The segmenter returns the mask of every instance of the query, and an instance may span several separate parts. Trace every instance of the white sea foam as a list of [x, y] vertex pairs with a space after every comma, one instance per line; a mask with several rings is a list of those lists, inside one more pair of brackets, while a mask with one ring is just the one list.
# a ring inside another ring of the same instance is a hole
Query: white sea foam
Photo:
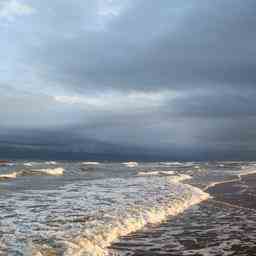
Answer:
[[145, 171], [147, 172], [142, 171], [140, 173], [139, 171], [137, 175], [140, 176], [153, 176], [164, 175], [168, 176], [169, 175], [173, 175], [176, 173], [173, 171]]
[[15, 179], [17, 176], [17, 172], [11, 172], [13, 173], [1, 174], [0, 175], [0, 180]]
[[128, 166], [126, 167], [128, 167], [132, 168], [138, 166], [138, 163], [133, 161], [128, 161], [130, 162], [125, 162], [121, 164]]
[[90, 255], [97, 256], [106, 254], [106, 248], [115, 240], [120, 237], [136, 231], [142, 228], [149, 223], [158, 223], [164, 220], [168, 217], [177, 215], [187, 208], [208, 198], [208, 194], [205, 194], [201, 191], [193, 187], [179, 184], [180, 183], [173, 183], [170, 180], [170, 183], [176, 190], [180, 192], [180, 196], [172, 200], [151, 207], [139, 208], [134, 207], [126, 210], [126, 212], [116, 218], [111, 218], [110, 222], [105, 224], [104, 226], [97, 226], [88, 232], [88, 237], [79, 236], [65, 244], [67, 249], [64, 255], [67, 256]]
[[56, 165], [57, 164], [56, 161], [47, 161], [43, 164], [52, 165]]
[[94, 162], [90, 161], [92, 162], [88, 161], [90, 162], [82, 162], [83, 165], [98, 165], [101, 163], [97, 162]]
[[[141, 198], [143, 201], [139, 204], [135, 202], [129, 202], [125, 205], [123, 204], [111, 212], [101, 213], [100, 221], [88, 220], [83, 232], [71, 239], [62, 240], [59, 244], [66, 250], [62, 255], [69, 256], [91, 255], [95, 256], [106, 255], [108, 246], [115, 240], [120, 237], [136, 231], [142, 228], [149, 223], [158, 223], [165, 220], [167, 217], [179, 214], [187, 208], [208, 198], [209, 195], [196, 188], [189, 185], [182, 184], [178, 182], [174, 182], [172, 178], [167, 178], [166, 183], [158, 182], [161, 180], [155, 180], [157, 186], [153, 185], [154, 181], [142, 180], [144, 185], [150, 194], [141, 193], [147, 198]], [[167, 190], [163, 191], [161, 186], [165, 185]], [[177, 177], [176, 181], [181, 180], [181, 177]], [[151, 184], [144, 184], [145, 181], [149, 182]], [[189, 177], [182, 176], [183, 179]], [[137, 193], [136, 189], [133, 193]], [[162, 196], [160, 192], [163, 192]]]
[[32, 167], [34, 165], [31, 163], [24, 163], [23, 165], [25, 166]]
[[189, 175], [183, 174], [178, 174], [180, 175], [176, 175], [172, 177], [170, 177], [173, 182], [179, 182], [191, 179], [193, 178]]
[[[24, 240], [30, 241], [27, 250], [32, 255], [56, 255], [75, 256], [87, 255], [96, 256], [106, 255], [108, 246], [119, 237], [138, 230], [150, 223], [157, 223], [164, 221], [167, 217], [177, 215], [189, 207], [209, 198], [208, 194], [193, 186], [176, 182], [189, 177], [181, 174], [176, 178], [171, 176], [165, 177], [156, 176], [152, 177], [136, 177], [128, 179], [118, 178], [83, 181], [50, 191], [26, 191], [22, 193], [16, 193], [14, 201], [14, 195], [1, 202], [0, 215], [3, 220], [1, 228], [6, 235], [3, 239], [5, 246], [17, 250], [19, 255], [24, 251]], [[8, 208], [11, 204], [20, 218], [9, 216]], [[7, 234], [16, 234], [11, 236]]]
[[37, 165], [41, 163], [39, 162], [26, 162], [24, 163], [23, 164], [23, 165], [29, 167], [34, 167], [32, 166]]
[[160, 162], [161, 165], [170, 166], [176, 166], [179, 165], [177, 166], [184, 165], [184, 163], [178, 162]]
[[252, 174], [256, 174], [256, 170], [255, 167], [247, 166], [249, 167], [243, 166], [242, 170], [240, 171], [239, 176], [249, 175]]
[[20, 176], [25, 176], [42, 175], [47, 175], [56, 176], [60, 176], [64, 174], [64, 169], [60, 167], [58, 168], [38, 169], [28, 170], [23, 170], [12, 172], [13, 173], [0, 174], [0, 180], [5, 180], [18, 178], [16, 177]]
[[166, 166], [181, 167], [189, 167], [194, 165], [196, 163], [192, 162], [160, 162], [160, 164]]
[[60, 167], [58, 168], [54, 168], [50, 169], [52, 168], [44, 169], [39, 169], [34, 171], [37, 171], [44, 174], [57, 176], [65, 174], [64, 173], [64, 169]]
[[51, 168], [39, 169], [27, 170], [23, 170], [19, 172], [18, 173], [18, 174], [23, 176], [36, 175], [45, 175], [60, 176], [64, 174], [64, 168], [60, 167], [56, 168]]

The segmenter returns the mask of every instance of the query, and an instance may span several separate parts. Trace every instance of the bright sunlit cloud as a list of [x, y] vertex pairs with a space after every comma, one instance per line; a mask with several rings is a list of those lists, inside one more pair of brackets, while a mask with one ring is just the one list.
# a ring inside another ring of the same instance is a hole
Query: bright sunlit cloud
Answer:
[[164, 104], [168, 101], [177, 97], [178, 93], [171, 91], [165, 91], [161, 92], [141, 92], [123, 93], [111, 92], [113, 93], [98, 94], [94, 96], [76, 96], [62, 95], [54, 96], [54, 99], [58, 102], [69, 104], [75, 104], [86, 107], [93, 107], [97, 109], [102, 109], [106, 110], [106, 109], [114, 111], [120, 111], [120, 109], [129, 109], [133, 108], [136, 109], [145, 108], [156, 107], [160, 106]]

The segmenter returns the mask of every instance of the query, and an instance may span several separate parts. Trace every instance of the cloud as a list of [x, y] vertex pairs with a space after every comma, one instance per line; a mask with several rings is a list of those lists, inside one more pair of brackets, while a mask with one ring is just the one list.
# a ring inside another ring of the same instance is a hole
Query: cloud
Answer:
[[34, 13], [35, 13], [35, 9], [31, 6], [28, 4], [23, 3], [17, 0], [2, 0], [4, 1], [0, 2], [0, 17], [9, 21], [13, 21], [15, 17], [19, 16], [23, 16], [30, 15]]
[[2, 18], [8, 20], [20, 15], [28, 15], [38, 9], [37, 15], [31, 15], [29, 19], [20, 19], [19, 23], [13, 23], [1, 31], [2, 36], [0, 58], [1, 67], [0, 72], [0, 114], [2, 130], [22, 131], [19, 136], [27, 131], [39, 131], [37, 140], [41, 142], [40, 136], [46, 129], [53, 138], [59, 133], [60, 138], [70, 134], [71, 140], [67, 144], [88, 139], [99, 140], [120, 145], [140, 146], [157, 149], [161, 152], [169, 152], [180, 147], [190, 150], [200, 148], [200, 152], [211, 150], [232, 150], [240, 147], [253, 149], [256, 144], [253, 131], [256, 127], [255, 96], [256, 68], [255, 50], [256, 40], [255, 28], [256, 20], [256, 2], [252, 0], [243, 1], [237, 0], [207, 0], [203, 1], [169, 0], [100, 1], [90, 0], [65, 1], [33, 0], [33, 6], [23, 9], [18, 6], [26, 3], [17, 1], [3, 1], [0, 11]]
[[178, 96], [176, 93], [171, 91], [164, 91], [156, 93], [154, 92], [138, 92], [133, 92], [128, 93], [114, 92], [109, 92], [99, 93], [94, 95], [82, 96], [76, 96], [64, 95], [54, 96], [54, 99], [58, 102], [64, 103], [72, 105], [77, 105], [84, 109], [88, 109], [100, 111], [110, 111], [115, 112], [136, 110], [140, 110], [150, 108], [156, 108], [161, 106], [165, 104]]
[[[52, 40], [45, 41], [39, 48], [31, 47], [29, 53], [35, 61], [34, 65], [39, 65], [46, 73], [49, 78], [73, 90], [99, 90], [103, 89], [126, 90], [159, 90], [163, 89], [184, 90], [192, 88], [210, 88], [214, 85], [220, 87], [238, 87], [242, 84], [247, 87], [253, 87], [256, 80], [255, 73], [255, 45], [256, 37], [254, 32], [255, 18], [255, 2], [250, 0], [245, 3], [238, 1], [222, 1], [218, 0], [201, 3], [197, 1], [171, 1], [162, 1], [161, 4], [153, 1], [134, 1], [133, 4], [123, 9], [122, 14], [114, 18], [103, 31], [87, 31], [83, 30], [77, 33], [75, 37], [66, 39], [57, 34]], [[79, 21], [83, 14], [78, 12], [78, 17], [70, 22]], [[58, 31], [65, 31], [65, 27], [58, 27]], [[65, 21], [59, 16], [58, 24]], [[56, 26], [52, 22], [51, 26]]]

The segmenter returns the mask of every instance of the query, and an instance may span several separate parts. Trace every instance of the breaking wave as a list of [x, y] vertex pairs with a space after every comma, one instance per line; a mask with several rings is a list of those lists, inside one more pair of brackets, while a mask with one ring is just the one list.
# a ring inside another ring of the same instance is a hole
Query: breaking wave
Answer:
[[249, 167], [242, 168], [242, 169], [239, 174], [238, 176], [240, 177], [241, 176], [253, 174], [256, 174], [256, 170], [255, 167], [253, 167], [249, 166]]
[[19, 175], [24, 176], [29, 175], [27, 176], [32, 175], [46, 175], [59, 176], [64, 174], [64, 168], [58, 167], [60, 168], [51, 168], [39, 169], [27, 170], [23, 170], [18, 173]]
[[138, 163], [137, 162], [129, 161], [131, 162], [127, 162], [121, 163], [124, 165], [131, 168], [139, 166], [138, 165]]
[[0, 176], [0, 180], [4, 180], [15, 179], [17, 176], [17, 172], [12, 172], [14, 173], [1, 174]]
[[97, 162], [94, 162], [90, 161], [88, 162], [82, 162], [83, 165], [98, 165], [101, 163]]
[[153, 176], [166, 175], [166, 176], [170, 175], [174, 175], [176, 173], [173, 171], [145, 171], [147, 172], [143, 171], [141, 171], [136, 175], [141, 176]]
[[[62, 249], [63, 255], [68, 256], [88, 255], [95, 256], [107, 255], [107, 249], [113, 241], [120, 237], [141, 229], [146, 225], [152, 223], [160, 223], [170, 216], [174, 216], [182, 212], [189, 207], [209, 198], [208, 194], [195, 187], [174, 181], [180, 181], [182, 177], [177, 177], [176, 179], [160, 177], [156, 179], [152, 179], [148, 178], [144, 179], [137, 178], [141, 189], [136, 188], [136, 181], [133, 185], [135, 200], [121, 203], [121, 200], [113, 208], [106, 210], [102, 209], [92, 217], [82, 218], [83, 226], [78, 235], [71, 234], [69, 239], [67, 233], [64, 240], [62, 237], [57, 243]], [[55, 248], [48, 245], [33, 245], [33, 251], [32, 255], [47, 255], [47, 250], [55, 253]], [[120, 183], [121, 181], [116, 179], [114, 182]]]
[[23, 164], [23, 165], [29, 167], [34, 167], [32, 166], [37, 165], [41, 163], [39, 162], [26, 162], [24, 163]]
[[43, 164], [50, 165], [56, 165], [57, 164], [56, 161], [47, 161]]
[[173, 167], [171, 166], [176, 167], [190, 167], [196, 164], [193, 162], [160, 162], [160, 165], [168, 166]]
[[58, 167], [60, 168], [36, 169], [27, 169], [11, 172], [13, 173], [0, 174], [0, 181], [3, 180], [9, 180], [17, 178], [19, 176], [25, 176], [42, 175], [59, 176], [60, 176], [64, 174], [64, 168]]

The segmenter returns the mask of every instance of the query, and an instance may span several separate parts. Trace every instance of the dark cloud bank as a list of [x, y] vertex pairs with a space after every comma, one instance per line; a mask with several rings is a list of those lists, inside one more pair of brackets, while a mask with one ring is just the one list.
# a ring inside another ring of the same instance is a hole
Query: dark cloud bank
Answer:
[[134, 0], [130, 1], [38, 1], [17, 1], [24, 7], [15, 11], [9, 7], [8, 13], [6, 7], [11, 0], [0, 6], [1, 53], [0, 68], [0, 157], [19, 158], [86, 159], [115, 160], [133, 159], [142, 160], [194, 160], [217, 159], [256, 159], [256, 109], [255, 105], [256, 87], [256, 2], [252, 0], [243, 1], [239, 0], [173, 1]]

